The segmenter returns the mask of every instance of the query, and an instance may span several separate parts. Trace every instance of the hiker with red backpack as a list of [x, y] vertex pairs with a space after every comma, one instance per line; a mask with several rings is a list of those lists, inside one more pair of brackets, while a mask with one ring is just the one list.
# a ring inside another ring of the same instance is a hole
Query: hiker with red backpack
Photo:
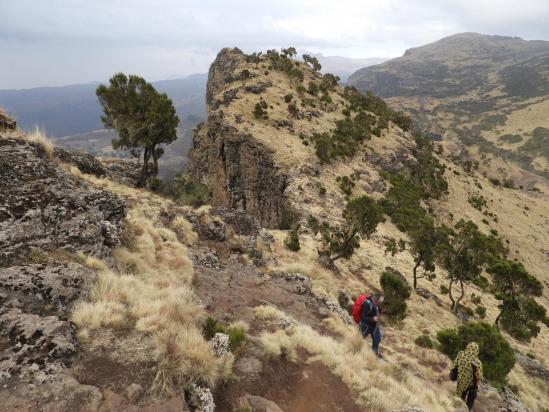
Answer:
[[360, 332], [365, 339], [369, 334], [372, 338], [372, 348], [377, 357], [381, 358], [379, 351], [379, 347], [382, 337], [379, 325], [379, 318], [380, 312], [379, 305], [384, 301], [384, 295], [376, 293], [370, 296], [363, 294], [357, 297], [353, 306], [352, 314], [355, 322], [359, 324]]

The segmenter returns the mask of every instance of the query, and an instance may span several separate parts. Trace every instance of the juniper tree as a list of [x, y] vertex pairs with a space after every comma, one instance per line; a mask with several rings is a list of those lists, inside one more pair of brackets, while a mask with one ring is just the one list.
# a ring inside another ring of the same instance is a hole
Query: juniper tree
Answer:
[[486, 270], [493, 275], [496, 289], [496, 298], [502, 302], [499, 306], [500, 312], [494, 322], [501, 326], [516, 338], [526, 340], [536, 336], [539, 332], [538, 322], [544, 321], [546, 314], [545, 308], [537, 303], [533, 298], [541, 296], [543, 291], [543, 284], [526, 270], [522, 263], [499, 258], [492, 258]]
[[[474, 281], [478, 280], [484, 266], [490, 258], [498, 257], [504, 254], [505, 250], [500, 240], [492, 236], [487, 236], [480, 233], [476, 224], [471, 221], [460, 220], [454, 230], [448, 230], [449, 239], [448, 243], [441, 245], [441, 260], [443, 264], [448, 271], [449, 277], [449, 290], [448, 294], [451, 301], [451, 307], [456, 314], [460, 303], [464, 295], [464, 284], [469, 281]], [[457, 283], [460, 287], [460, 295], [455, 299], [453, 295], [453, 286]]]
[[349, 200], [343, 213], [344, 223], [337, 226], [332, 226], [325, 222], [316, 227], [321, 234], [324, 247], [323, 254], [326, 254], [332, 262], [342, 258], [348, 259], [353, 255], [355, 250], [360, 247], [360, 237], [368, 238], [374, 233], [379, 223], [383, 220], [383, 214], [382, 209], [377, 202], [364, 194], [364, 196]]
[[[413, 288], [417, 289], [417, 279], [426, 278], [430, 280], [434, 278], [435, 263], [437, 258], [437, 253], [440, 248], [447, 243], [447, 237], [445, 231], [435, 227], [431, 218], [426, 217], [415, 224], [409, 231], [410, 240], [409, 245], [409, 250], [414, 259], [413, 276]], [[423, 267], [423, 274], [418, 274], [418, 269]]]
[[316, 72], [320, 71], [322, 67], [317, 58], [309, 55], [307, 54], [303, 54], [302, 57], [305, 63], [306, 63], [311, 66], [312, 69]]
[[[177, 137], [176, 130], [179, 120], [172, 102], [165, 93], [158, 93], [152, 85], [139, 76], [117, 73], [109, 81], [109, 85], [100, 85], [95, 92], [104, 113], [101, 117], [103, 124], [108, 128], [115, 129], [119, 136], [111, 141], [114, 149], [143, 149], [143, 164], [141, 172], [140, 185], [144, 185], [148, 178], [158, 172], [158, 160], [163, 153], [163, 148], [159, 145], [172, 143]], [[153, 160], [153, 170], [150, 170], [149, 159]]]

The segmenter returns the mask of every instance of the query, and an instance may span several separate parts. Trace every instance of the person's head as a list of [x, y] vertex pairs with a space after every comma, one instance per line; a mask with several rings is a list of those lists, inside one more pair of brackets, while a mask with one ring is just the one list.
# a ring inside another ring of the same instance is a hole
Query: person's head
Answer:
[[371, 298], [374, 304], [378, 305], [384, 301], [384, 295], [379, 293], [374, 293]]
[[466, 350], [466, 351], [475, 357], [477, 357], [479, 353], [479, 345], [475, 342], [471, 342], [467, 345]]

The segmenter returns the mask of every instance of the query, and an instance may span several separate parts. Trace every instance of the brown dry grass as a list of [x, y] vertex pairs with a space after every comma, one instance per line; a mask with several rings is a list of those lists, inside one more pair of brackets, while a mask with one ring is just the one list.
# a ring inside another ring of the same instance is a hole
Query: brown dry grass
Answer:
[[233, 360], [215, 358], [210, 344], [204, 340], [200, 328], [205, 315], [202, 307], [191, 288], [193, 269], [184, 242], [195, 242], [196, 236], [189, 224], [178, 218], [173, 231], [161, 225], [158, 219], [159, 214], [169, 201], [142, 190], [130, 188], [110, 181], [80, 174], [74, 167], [66, 166], [75, 174], [97, 186], [104, 187], [128, 199], [130, 207], [126, 221], [125, 244], [113, 250], [114, 269], [109, 269], [102, 261], [81, 255], [80, 259], [86, 266], [97, 270], [97, 280], [90, 290], [89, 298], [76, 304], [73, 310], [72, 319], [79, 328], [78, 335], [84, 341], [100, 329], [108, 328], [131, 334], [141, 334], [154, 342], [158, 370], [152, 389], [163, 394], [171, 393], [174, 389], [196, 381], [213, 386], [217, 379], [228, 371]]

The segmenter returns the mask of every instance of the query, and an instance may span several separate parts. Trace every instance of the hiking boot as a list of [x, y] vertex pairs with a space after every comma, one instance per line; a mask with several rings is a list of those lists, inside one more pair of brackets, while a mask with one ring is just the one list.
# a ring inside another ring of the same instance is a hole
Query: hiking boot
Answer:
[[374, 352], [376, 357], [379, 359], [383, 359], [383, 356], [378, 352]]

